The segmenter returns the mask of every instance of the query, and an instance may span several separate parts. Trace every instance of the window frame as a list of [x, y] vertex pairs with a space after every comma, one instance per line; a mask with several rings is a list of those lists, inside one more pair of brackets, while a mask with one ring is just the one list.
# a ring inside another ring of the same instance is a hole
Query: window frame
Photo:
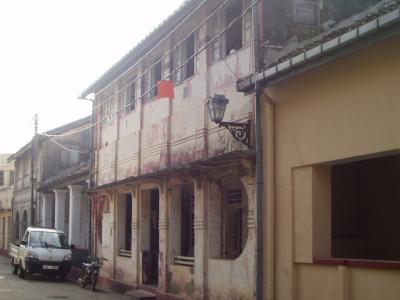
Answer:
[[[163, 61], [162, 57], [160, 57], [156, 59], [151, 62], [152, 68], [145, 73], [143, 74], [141, 84], [141, 99], [145, 101], [150, 101], [154, 99], [158, 96], [157, 85], [157, 81], [160, 81], [163, 77]], [[161, 74], [157, 74], [157, 69], [159, 69], [160, 73]]]
[[[221, 247], [222, 254], [221, 258], [225, 260], [233, 260], [239, 257], [244, 250], [246, 242], [246, 236], [243, 235], [246, 224], [246, 217], [243, 215], [246, 214], [245, 191], [243, 187], [239, 188], [230, 187], [223, 190], [222, 197], [222, 229], [222, 249]], [[238, 235], [236, 243], [239, 247], [239, 249], [228, 249], [228, 240], [229, 228], [232, 223], [228, 223], [228, 218], [229, 214], [233, 214], [239, 212], [240, 214], [240, 227], [238, 232], [237, 230]], [[233, 191], [237, 192], [240, 190], [241, 196], [240, 194], [241, 199], [240, 202], [230, 203], [228, 201], [228, 194]]]
[[101, 104], [101, 110], [100, 117], [103, 126], [108, 124], [112, 122], [113, 118], [114, 108], [115, 104], [114, 103], [114, 95], [112, 95], [105, 99]]
[[[171, 72], [173, 73], [173, 77], [174, 85], [176, 86], [189, 79], [196, 75], [197, 71], [197, 66], [196, 57], [198, 48], [197, 45], [198, 35], [197, 30], [190, 35], [186, 39], [176, 46], [170, 58], [172, 62], [171, 67]], [[188, 57], [188, 50], [190, 44], [193, 48], [193, 52], [192, 50]], [[188, 67], [192, 65], [192, 69], [190, 73]], [[189, 40], [194, 39], [191, 41]]]
[[[241, 18], [241, 46], [235, 52], [231, 54], [227, 53], [227, 40], [227, 30], [222, 35], [215, 39], [216, 40], [209, 45], [210, 49], [209, 51], [211, 64], [228, 57], [244, 48], [248, 44], [251, 39], [246, 35], [248, 35], [247, 30], [251, 33], [252, 26], [251, 21], [250, 13], [248, 12], [243, 16]], [[242, 9], [239, 15], [243, 14], [243, 13], [248, 6], [248, 0], [237, 0], [230, 3], [224, 7], [212, 18], [208, 24], [207, 28], [209, 39], [212, 39], [219, 34], [220, 34], [223, 29], [225, 29], [228, 24], [226, 20], [227, 10], [236, 4], [240, 3]]]
[[130, 78], [132, 79], [127, 80], [125, 84], [125, 92], [123, 104], [123, 110], [124, 114], [128, 114], [136, 109], [136, 84], [137, 80], [136, 76], [134, 76]]

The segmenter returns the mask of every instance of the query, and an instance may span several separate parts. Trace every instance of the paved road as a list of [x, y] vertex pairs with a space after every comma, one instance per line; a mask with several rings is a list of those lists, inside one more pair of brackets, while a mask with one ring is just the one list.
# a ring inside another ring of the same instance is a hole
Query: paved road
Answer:
[[26, 279], [20, 279], [17, 275], [13, 275], [11, 271], [10, 261], [7, 257], [0, 256], [0, 299], [15, 300], [32, 300], [57, 299], [86, 300], [90, 300], [94, 299], [99, 300], [105, 300], [116, 299], [114, 300], [124, 299], [124, 297], [120, 295], [108, 292], [98, 291], [93, 292], [87, 288], [86, 289], [82, 289], [76, 284], [67, 281], [63, 281], [55, 276], [55, 278], [46, 276], [32, 275], [28, 275]]

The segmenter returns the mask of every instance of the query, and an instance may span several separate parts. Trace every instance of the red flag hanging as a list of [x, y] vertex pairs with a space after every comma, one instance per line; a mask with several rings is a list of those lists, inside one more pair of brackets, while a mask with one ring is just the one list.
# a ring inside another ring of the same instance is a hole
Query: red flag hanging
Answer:
[[173, 99], [174, 97], [174, 82], [171, 80], [163, 80], [157, 82], [157, 90], [158, 98], [166, 98]]

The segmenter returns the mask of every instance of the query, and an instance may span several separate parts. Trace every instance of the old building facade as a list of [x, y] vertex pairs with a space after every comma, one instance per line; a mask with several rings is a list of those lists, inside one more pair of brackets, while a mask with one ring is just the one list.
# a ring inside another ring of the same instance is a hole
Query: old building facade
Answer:
[[33, 224], [31, 215], [33, 203], [32, 202], [32, 195], [35, 195], [35, 187], [32, 188], [32, 177], [37, 175], [30, 170], [36, 170], [35, 163], [32, 169], [32, 143], [30, 142], [23, 147], [16, 153], [9, 157], [9, 162], [13, 161], [15, 165], [15, 180], [13, 194], [13, 204], [12, 202], [13, 210], [13, 240], [19, 240], [22, 236], [29, 225]]
[[398, 93], [400, 36], [400, 11], [398, 1], [269, 1], [269, 6], [277, 11], [290, 11], [288, 18], [279, 20], [281, 29], [289, 27], [295, 30], [297, 4], [302, 3], [301, 20], [308, 20], [308, 24], [297, 27], [295, 32], [284, 31], [265, 34], [268, 38], [273, 36], [275, 45], [269, 39], [264, 45], [265, 65], [263, 71], [238, 82], [239, 90], [248, 92], [254, 89], [254, 82], [262, 86], [261, 95], [263, 130], [263, 162], [265, 183], [264, 210], [264, 299], [399, 299], [400, 293], [399, 217], [399, 155], [400, 139], [398, 134], [400, 106]]
[[40, 179], [37, 184], [38, 202], [38, 225], [45, 227], [49, 227], [64, 231], [68, 239], [69, 244], [75, 246], [73, 253], [73, 266], [80, 267], [80, 263], [88, 256], [90, 245], [89, 241], [90, 235], [90, 203], [87, 197], [87, 191], [89, 175], [90, 141], [90, 131], [89, 129], [91, 117], [85, 117], [45, 133], [41, 135], [42, 139], [38, 156], [38, 160], [40, 167], [39, 177]]
[[[225, 121], [253, 122], [254, 108], [254, 97], [236, 93], [235, 81], [255, 72], [252, 39], [251, 1], [186, 1], [177, 11], [83, 93], [82, 98], [94, 92], [93, 113], [93, 154], [90, 197], [93, 203], [93, 230], [92, 239], [94, 255], [108, 258], [101, 272], [101, 283], [107, 287], [122, 286], [126, 289], [143, 288], [161, 294], [190, 299], [253, 299], [255, 295], [256, 264], [255, 183], [254, 142], [249, 147], [235, 140], [227, 129], [220, 127], [210, 120], [207, 104], [209, 97], [219, 93], [230, 99], [225, 115]], [[173, 81], [173, 96], [160, 97], [157, 82]]]
[[[64, 231], [68, 237], [69, 243], [75, 245], [77, 250], [87, 253], [89, 248], [90, 211], [89, 202], [86, 197], [87, 182], [89, 173], [89, 130], [82, 130], [90, 125], [90, 117], [86, 117], [38, 135], [37, 142], [38, 146], [33, 157], [32, 154], [32, 141], [26, 145], [9, 158], [15, 162], [16, 168], [16, 183], [14, 187], [13, 215], [14, 225], [14, 239], [17, 240], [21, 237], [27, 226], [31, 225], [58, 229]], [[32, 223], [31, 210], [34, 206], [34, 219]], [[33, 158], [33, 174], [30, 170], [32, 156]]]
[[14, 166], [13, 162], [7, 161], [11, 154], [0, 154], [0, 254], [7, 254], [10, 240], [11, 238], [11, 231], [12, 227], [11, 218], [12, 202], [14, 179]]

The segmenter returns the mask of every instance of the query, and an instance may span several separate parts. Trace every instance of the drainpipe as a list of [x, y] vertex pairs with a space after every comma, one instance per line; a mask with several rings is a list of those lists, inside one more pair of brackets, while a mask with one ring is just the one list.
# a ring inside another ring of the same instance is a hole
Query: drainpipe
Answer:
[[[93, 156], [93, 146], [94, 144], [93, 139], [94, 135], [93, 134], [94, 112], [93, 107], [94, 109], [94, 101], [92, 101], [92, 105], [91, 122], [90, 121], [91, 126], [89, 135], [90, 135], [89, 157], [89, 173], [88, 186], [88, 190], [91, 190], [93, 187], [93, 161], [94, 163]], [[89, 256], [93, 258], [92, 247], [92, 236], [93, 224], [92, 220], [93, 212], [92, 213], [93, 207], [93, 201], [94, 201], [93, 197], [89, 196], [89, 221], [88, 244]]]
[[[263, 173], [262, 150], [261, 127], [261, 90], [259, 85], [257, 82], [255, 85], [256, 98], [255, 109], [255, 121], [256, 153], [256, 225], [257, 223], [256, 232], [256, 300], [262, 300], [263, 298], [263, 243], [263, 217], [262, 219], [263, 211]], [[260, 43], [259, 38], [259, 22], [258, 13], [260, 8], [259, 3], [253, 6], [252, 10], [253, 32], [253, 40], [254, 60], [255, 72], [258, 72], [260, 68], [259, 59], [259, 47]]]
[[257, 212], [256, 217], [257, 231], [256, 229], [257, 237], [257, 277], [256, 292], [257, 300], [263, 299], [263, 241], [263, 169], [262, 150], [261, 127], [261, 102], [260, 104], [261, 97], [260, 88], [258, 83], [256, 83], [256, 109], [255, 116], [256, 138], [256, 210]]
[[267, 284], [266, 299], [271, 300], [275, 299], [275, 268], [276, 264], [275, 257], [275, 249], [276, 241], [275, 226], [276, 222], [275, 217], [275, 127], [276, 129], [275, 120], [275, 102], [265, 93], [263, 93], [263, 105], [266, 104], [266, 107], [264, 108], [266, 124], [266, 138], [263, 143], [264, 145], [266, 161], [265, 175], [266, 181], [266, 192], [265, 194], [266, 202], [264, 206], [264, 218], [266, 221], [265, 239], [266, 255], [265, 259], [266, 265], [266, 276], [268, 279]]

